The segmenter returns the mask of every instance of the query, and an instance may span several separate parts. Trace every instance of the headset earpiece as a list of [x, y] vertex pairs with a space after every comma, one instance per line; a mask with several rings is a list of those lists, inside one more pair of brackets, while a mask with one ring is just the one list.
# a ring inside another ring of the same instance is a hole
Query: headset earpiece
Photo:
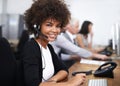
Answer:
[[35, 36], [38, 37], [39, 37], [40, 33], [40, 25], [33, 24], [35, 25], [33, 26], [36, 32]]
[[36, 32], [35, 36], [38, 37], [40, 36], [38, 35], [40, 35], [45, 38], [49, 38], [47, 36], [43, 34], [40, 30], [40, 25], [38, 25], [34, 24], [34, 28]]

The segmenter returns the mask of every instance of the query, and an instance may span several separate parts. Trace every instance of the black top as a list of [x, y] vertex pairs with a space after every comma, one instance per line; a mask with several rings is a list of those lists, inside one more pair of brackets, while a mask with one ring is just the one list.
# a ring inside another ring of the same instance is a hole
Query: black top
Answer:
[[[23, 60], [24, 70], [25, 82], [27, 86], [38, 86], [42, 80], [42, 70], [43, 72], [42, 65], [42, 59], [40, 51], [40, 48], [37, 42], [33, 39], [31, 39], [31, 40], [27, 42], [24, 48], [23, 55]], [[61, 60], [59, 60], [51, 45], [49, 44], [48, 43], [48, 48], [49, 48], [51, 53], [54, 67], [55, 71], [54, 75], [55, 74], [59, 71], [62, 70], [68, 71], [67, 70], [67, 69], [64, 64], [63, 64]]]

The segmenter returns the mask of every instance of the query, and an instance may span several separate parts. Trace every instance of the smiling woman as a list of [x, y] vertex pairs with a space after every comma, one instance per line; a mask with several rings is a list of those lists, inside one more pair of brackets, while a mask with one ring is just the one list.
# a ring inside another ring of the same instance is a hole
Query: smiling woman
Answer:
[[83, 84], [85, 80], [85, 74], [79, 74], [77, 75], [69, 81], [68, 82], [58, 83], [60, 81], [64, 79], [68, 76], [68, 71], [64, 64], [58, 58], [53, 48], [49, 43], [50, 41], [54, 41], [62, 29], [69, 21], [70, 17], [70, 13], [66, 5], [63, 0], [34, 0], [34, 2], [30, 8], [26, 11], [24, 15], [25, 23], [27, 27], [29, 32], [34, 34], [35, 36], [35, 38], [30, 39], [26, 44], [23, 51], [23, 57], [24, 73], [26, 86], [77, 86]]

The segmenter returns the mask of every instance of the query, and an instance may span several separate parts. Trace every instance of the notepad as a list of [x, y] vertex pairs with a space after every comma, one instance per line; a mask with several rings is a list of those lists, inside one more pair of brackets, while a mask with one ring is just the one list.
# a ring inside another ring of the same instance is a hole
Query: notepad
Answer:
[[80, 63], [87, 64], [100, 65], [104, 64], [106, 62], [104, 61], [99, 61], [86, 59], [82, 59], [81, 58]]

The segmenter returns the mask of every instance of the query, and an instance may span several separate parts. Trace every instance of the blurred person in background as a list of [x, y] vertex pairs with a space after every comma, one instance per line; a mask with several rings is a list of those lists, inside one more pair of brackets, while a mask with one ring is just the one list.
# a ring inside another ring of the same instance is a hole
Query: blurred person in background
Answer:
[[93, 52], [97, 52], [96, 53], [101, 51], [104, 49], [96, 49], [98, 50], [93, 49], [92, 45], [93, 47], [93, 34], [94, 36], [93, 29], [93, 23], [90, 21], [84, 21], [79, 32], [76, 37], [76, 41], [79, 47], [80, 46], [82, 48], [88, 49], [89, 50]]

